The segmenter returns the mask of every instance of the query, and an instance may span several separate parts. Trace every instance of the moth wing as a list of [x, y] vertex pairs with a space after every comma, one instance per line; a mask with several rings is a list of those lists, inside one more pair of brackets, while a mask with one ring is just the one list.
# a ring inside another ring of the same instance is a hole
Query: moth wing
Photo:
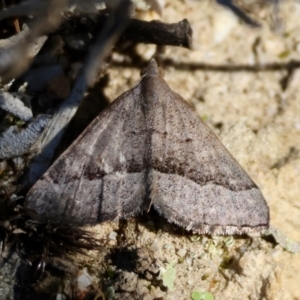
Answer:
[[227, 150], [215, 134], [198, 116], [182, 97], [171, 90], [164, 81], [160, 80], [160, 83], [156, 82], [157, 102], [153, 104], [155, 108], [152, 141], [152, 163], [153, 167], [151, 197], [155, 209], [170, 221], [201, 234], [205, 233], [226, 234], [257, 233], [268, 228], [269, 220], [269, 211], [266, 201], [257, 186], [239, 164]]
[[144, 127], [145, 123], [139, 95], [140, 91], [139, 84], [131, 90], [125, 93], [118, 98], [92, 122], [78, 138], [54, 163], [50, 168], [31, 189], [28, 194], [25, 203], [26, 208], [37, 213], [33, 215], [40, 219], [52, 219], [81, 224], [94, 223], [100, 221], [116, 219], [122, 217], [128, 217], [136, 214], [140, 211], [142, 200], [145, 196], [144, 154], [148, 141], [147, 132]]

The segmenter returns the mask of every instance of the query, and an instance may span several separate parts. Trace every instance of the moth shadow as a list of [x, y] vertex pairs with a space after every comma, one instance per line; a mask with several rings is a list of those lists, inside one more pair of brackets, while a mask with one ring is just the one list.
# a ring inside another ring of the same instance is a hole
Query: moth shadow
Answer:
[[170, 223], [167, 218], [166, 218], [161, 215], [152, 207], [149, 212], [137, 217], [137, 223], [140, 225], [144, 227], [148, 230], [156, 233], [161, 230], [162, 231], [170, 234], [177, 237], [190, 237], [194, 235], [193, 232], [189, 231], [182, 227], [174, 223]]
[[[114, 249], [111, 254], [106, 257], [112, 262], [110, 263], [116, 267], [116, 271], [114, 279], [116, 290], [125, 290], [134, 283], [137, 278], [140, 280], [145, 280], [149, 282], [151, 286], [158, 287], [162, 290], [166, 290], [166, 287], [163, 286], [161, 278], [159, 276], [160, 271], [159, 267], [155, 262], [155, 260], [149, 252], [144, 248], [138, 248], [134, 247], [125, 247]], [[139, 289], [138, 285], [136, 288]]]
[[[197, 71], [197, 70], [213, 72], [236, 73], [242, 72], [255, 73], [263, 72], [287, 70], [287, 74], [280, 80], [281, 87], [285, 91], [288, 87], [290, 75], [296, 70], [300, 68], [300, 61], [293, 59], [289, 61], [285, 62], [273, 62], [267, 63], [263, 65], [259, 64], [226, 64], [213, 64], [202, 62], [178, 62], [173, 59], [168, 57], [162, 58], [157, 57], [157, 59], [161, 68], [166, 69], [169, 67], [184, 71]], [[112, 64], [115, 67], [132, 67], [131, 63], [113, 61]], [[147, 65], [147, 61], [140, 59], [136, 64], [139, 68], [143, 68]]]
[[130, 272], [135, 272], [139, 258], [137, 249], [136, 248], [122, 247], [120, 248], [116, 248], [112, 250], [112, 251], [106, 258], [110, 259], [115, 267], [120, 270]]

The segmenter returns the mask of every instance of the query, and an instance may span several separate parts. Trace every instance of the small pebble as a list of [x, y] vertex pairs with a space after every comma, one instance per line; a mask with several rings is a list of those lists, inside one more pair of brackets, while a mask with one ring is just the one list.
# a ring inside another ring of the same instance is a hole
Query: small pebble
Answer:
[[177, 255], [181, 257], [184, 257], [185, 256], [187, 252], [185, 248], [181, 248], [181, 249], [177, 251]]
[[151, 250], [154, 252], [156, 252], [160, 249], [159, 248], [156, 242], [154, 241], [151, 246]]
[[116, 238], [118, 234], [116, 233], [118, 232], [112, 231], [109, 235], [109, 239], [115, 241], [116, 241]]
[[190, 266], [192, 265], [192, 258], [191, 257], [187, 257], [186, 259], [186, 263]]
[[93, 281], [91, 276], [88, 273], [86, 268], [85, 268], [79, 273], [81, 273], [77, 278], [77, 286], [80, 291], [85, 291], [87, 287], [91, 285]]

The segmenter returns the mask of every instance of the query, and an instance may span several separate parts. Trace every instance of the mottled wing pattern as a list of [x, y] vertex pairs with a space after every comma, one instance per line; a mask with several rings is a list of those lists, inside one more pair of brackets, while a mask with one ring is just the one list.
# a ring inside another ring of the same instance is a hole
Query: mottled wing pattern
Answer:
[[91, 223], [136, 215], [141, 209], [142, 201], [145, 197], [146, 168], [145, 151], [148, 142], [144, 113], [141, 108], [139, 93], [141, 93], [138, 85], [129, 92], [126, 92], [113, 102], [113, 104], [96, 118], [80, 136], [57, 160], [28, 193], [25, 204], [27, 208], [36, 212], [39, 219], [52, 219], [81, 224]]
[[149, 89], [147, 98], [150, 103], [149, 119], [152, 123], [152, 135], [151, 150], [153, 171], [152, 172], [151, 199], [155, 209], [170, 221], [201, 234], [205, 233], [226, 234], [257, 233], [268, 228], [269, 220], [269, 210], [265, 199], [256, 185], [244, 170], [226, 149], [214, 133], [196, 114], [181, 96], [172, 91], [162, 79], [149, 79], [148, 85]]
[[29, 192], [26, 201], [27, 208], [34, 210], [40, 218], [53, 219], [82, 224], [91, 223], [130, 217], [142, 211], [148, 211], [152, 204], [156, 210], [170, 221], [198, 233], [225, 234], [259, 233], [269, 227], [269, 210], [265, 200], [254, 182], [225, 148], [217, 137], [184, 100], [170, 89], [160, 75], [155, 61], [153, 59], [139, 84], [119, 97], [107, 110], [100, 114], [77, 140], [54, 164]]

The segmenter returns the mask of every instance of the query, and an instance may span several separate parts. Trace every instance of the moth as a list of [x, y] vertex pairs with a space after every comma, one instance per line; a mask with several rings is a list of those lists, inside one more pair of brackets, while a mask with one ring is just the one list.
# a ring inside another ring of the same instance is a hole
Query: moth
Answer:
[[25, 203], [26, 208], [30, 210], [33, 217], [43, 220], [48, 219], [81, 225], [132, 217], [147, 211], [152, 207], [168, 220], [196, 233], [203, 234], [258, 234], [267, 229], [269, 225], [269, 208], [260, 190], [246, 172], [232, 156], [213, 132], [198, 116], [189, 104], [179, 95], [171, 90], [160, 74], [156, 61], [152, 59], [138, 84], [120, 96], [92, 122], [70, 147], [63, 153], [28, 193]]

